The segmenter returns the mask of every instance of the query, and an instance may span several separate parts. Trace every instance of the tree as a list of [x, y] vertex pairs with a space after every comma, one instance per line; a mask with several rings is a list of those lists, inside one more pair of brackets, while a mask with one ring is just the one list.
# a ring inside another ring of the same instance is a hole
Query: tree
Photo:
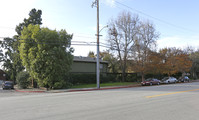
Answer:
[[146, 72], [146, 73], [153, 74], [153, 75], [156, 74], [161, 74], [162, 72], [163, 61], [162, 60], [163, 56], [159, 53], [155, 51], [150, 51], [147, 57], [147, 61], [145, 66]]
[[3, 68], [6, 70], [7, 74], [7, 79], [15, 81], [14, 82], [15, 84], [17, 73], [18, 73], [24, 69], [24, 67], [22, 65], [21, 60], [19, 56], [18, 48], [18, 44], [19, 44], [16, 39], [12, 38], [4, 38], [4, 40], [1, 46], [5, 50], [5, 54], [3, 56]]
[[18, 73], [16, 79], [18, 87], [24, 89], [28, 88], [29, 84], [30, 86], [29, 73], [25, 71], [22, 71]]
[[134, 66], [132, 66], [134, 71], [140, 73], [141, 73], [142, 79], [143, 82], [145, 78], [144, 77], [147, 72], [148, 74], [148, 63], [150, 63], [150, 61], [149, 56], [152, 51], [154, 51], [156, 44], [157, 39], [159, 38], [159, 34], [156, 30], [153, 24], [148, 21], [146, 22], [140, 21], [138, 32], [139, 33], [135, 36], [137, 37], [135, 43], [134, 47], [132, 49], [132, 59], [135, 61]]
[[196, 51], [190, 54], [190, 56], [189, 56], [192, 61], [191, 74], [192, 75], [194, 79], [198, 79], [198, 75], [197, 74], [199, 71], [199, 50]]
[[20, 44], [19, 49], [20, 53], [20, 57], [22, 60], [22, 62], [26, 69], [30, 74], [30, 76], [37, 79], [40, 86], [48, 87], [53, 88], [62, 88], [67, 86], [67, 76], [71, 66], [73, 57], [71, 54], [74, 50], [70, 47], [71, 43], [72, 35], [70, 35], [64, 30], [59, 31], [53, 30], [51, 30], [47, 28], [42, 28], [41, 29], [39, 25], [31, 25], [31, 23], [28, 27], [24, 27], [24, 28], [21, 33], [20, 40]]
[[127, 68], [127, 61], [129, 57], [129, 53], [133, 46], [135, 41], [138, 30], [139, 20], [138, 16], [136, 15], [133, 16], [130, 12], [124, 12], [120, 14], [119, 15], [115, 20], [111, 20], [111, 21], [108, 26], [109, 26], [108, 34], [109, 38], [108, 43], [109, 43], [111, 47], [110, 51], [111, 50], [116, 53], [120, 64], [120, 66], [122, 73], [122, 81], [125, 81], [125, 75]]
[[[3, 60], [3, 50], [1, 49], [2, 47], [0, 49], [0, 64]], [[0, 41], [0, 47], [2, 45], [2, 41]]]
[[116, 73], [120, 72], [119, 71], [118, 60], [114, 57], [113, 53], [112, 55], [109, 51], [102, 51], [104, 52], [100, 52], [100, 57], [101, 55], [102, 60], [107, 61], [109, 65], [108, 64], [109, 70], [109, 72]]
[[93, 51], [89, 51], [88, 56], [88, 57], [95, 58], [96, 58], [96, 57]]
[[15, 30], [17, 33], [18, 34], [12, 37], [14, 38], [4, 38], [3, 42], [1, 47], [5, 50], [5, 54], [3, 56], [3, 64], [4, 70], [5, 68], [9, 77], [8, 79], [13, 80], [15, 82], [17, 74], [18, 73], [23, 70], [24, 70], [24, 66], [22, 65], [21, 60], [20, 58], [18, 49], [19, 45], [19, 38], [24, 27], [26, 27], [30, 24], [37, 25], [37, 24], [41, 25], [42, 24], [41, 21], [42, 21], [41, 17], [42, 11], [40, 10], [32, 9], [29, 14], [29, 18], [27, 20], [25, 17], [24, 21], [17, 26], [16, 26]]
[[24, 22], [19, 24], [20, 25], [16, 26], [15, 31], [17, 32], [18, 36], [20, 36], [22, 31], [25, 26], [26, 28], [29, 24], [36, 25], [41, 25], [42, 24], [41, 20], [42, 22], [41, 14], [42, 16], [42, 11], [40, 10], [36, 10], [34, 7], [29, 13], [29, 18], [28, 19], [24, 18]]
[[192, 62], [190, 58], [189, 59], [189, 54], [188, 54], [180, 49], [178, 49], [174, 47], [175, 48], [165, 48], [160, 50], [160, 54], [162, 54], [164, 56], [162, 61], [164, 62], [163, 66], [161, 67], [163, 68], [162, 73], [168, 74], [170, 76], [172, 75], [180, 72], [181, 73], [189, 72], [191, 68], [192, 64]]

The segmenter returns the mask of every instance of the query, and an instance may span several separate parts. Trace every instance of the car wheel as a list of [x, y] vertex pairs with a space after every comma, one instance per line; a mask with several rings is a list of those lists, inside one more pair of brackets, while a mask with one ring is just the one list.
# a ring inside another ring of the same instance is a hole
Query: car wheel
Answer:
[[170, 84], [170, 81], [168, 81], [168, 84]]
[[150, 83], [150, 87], [151, 86], [154, 84]]
[[160, 85], [159, 81], [157, 84], [158, 85]]

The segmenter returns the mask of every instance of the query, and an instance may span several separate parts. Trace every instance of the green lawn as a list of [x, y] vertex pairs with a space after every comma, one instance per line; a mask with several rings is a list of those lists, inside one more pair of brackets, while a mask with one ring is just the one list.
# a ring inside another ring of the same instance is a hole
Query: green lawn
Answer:
[[[113, 83], [101, 83], [100, 86], [101, 87], [115, 86], [125, 86], [129, 85], [140, 84], [136, 82], [115, 82]], [[91, 88], [96, 87], [96, 84], [81, 84], [79, 85], [75, 85], [70, 88]]]

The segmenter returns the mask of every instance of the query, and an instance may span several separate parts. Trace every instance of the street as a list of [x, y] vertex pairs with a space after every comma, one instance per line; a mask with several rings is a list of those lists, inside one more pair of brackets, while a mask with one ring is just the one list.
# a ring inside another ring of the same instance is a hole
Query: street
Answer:
[[172, 84], [157, 86], [150, 86], [129, 88], [119, 89], [106, 90], [92, 91], [70, 92], [62, 93], [20, 93], [8, 91], [5, 93], [1, 90], [0, 91], [0, 119], [5, 120], [71, 120], [198, 120], [199, 118], [199, 94], [199, 82], [191, 82], [193, 83]]

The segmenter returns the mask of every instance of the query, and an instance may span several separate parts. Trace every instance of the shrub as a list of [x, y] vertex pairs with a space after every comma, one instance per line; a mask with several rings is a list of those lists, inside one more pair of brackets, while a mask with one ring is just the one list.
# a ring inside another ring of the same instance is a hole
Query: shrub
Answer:
[[78, 74], [71, 74], [70, 77], [70, 81], [69, 82], [73, 84], [85, 84], [96, 83], [96, 75], [94, 74], [80, 74], [76, 73]]
[[29, 74], [28, 72], [23, 71], [19, 73], [18, 72], [16, 79], [17, 83], [19, 87], [20, 88], [25, 89], [30, 85]]
[[[68, 81], [74, 85], [79, 84], [91, 84], [96, 83], [96, 74], [92, 74], [86, 73], [82, 74], [84, 73], [74, 73], [72, 74], [71, 72], [70, 77], [70, 81]], [[120, 81], [120, 74], [100, 74], [100, 83], [116, 82]]]
[[51, 89], [60, 89], [69, 88], [73, 85], [72, 84], [66, 81], [63, 80], [55, 83], [53, 88]]
[[138, 82], [137, 79], [137, 74], [133, 74], [135, 73], [131, 74], [127, 74], [126, 78], [126, 82]]

